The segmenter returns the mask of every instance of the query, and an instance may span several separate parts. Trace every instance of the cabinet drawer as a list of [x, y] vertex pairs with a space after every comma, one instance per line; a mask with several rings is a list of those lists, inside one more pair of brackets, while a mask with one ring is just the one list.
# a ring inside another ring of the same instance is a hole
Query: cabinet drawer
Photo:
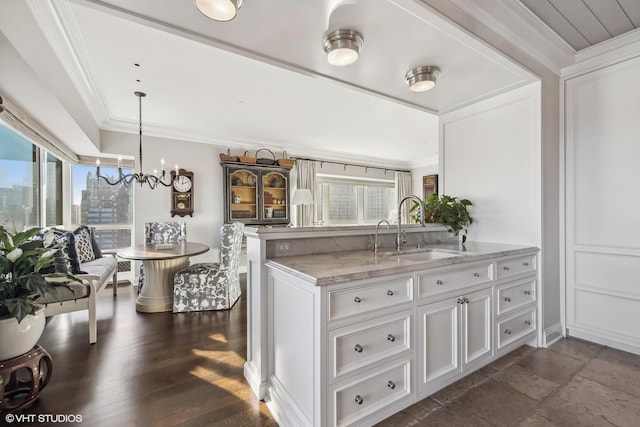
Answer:
[[378, 309], [412, 301], [413, 299], [413, 280], [410, 276], [404, 278], [375, 283], [358, 287], [341, 290], [329, 291], [328, 302], [327, 306], [328, 312], [328, 317], [330, 321]]
[[472, 285], [484, 283], [492, 280], [492, 267], [491, 263], [483, 263], [470, 267], [466, 267], [455, 270], [448, 270], [437, 273], [422, 274], [418, 276], [418, 298], [424, 298], [458, 289]]
[[497, 279], [500, 279], [516, 275], [535, 271], [536, 267], [536, 254], [497, 261]]
[[411, 312], [407, 311], [398, 315], [388, 316], [373, 321], [363, 322], [334, 330], [329, 333], [329, 342], [330, 368], [332, 379], [336, 379], [345, 374], [367, 366], [375, 362], [411, 349]]
[[497, 287], [496, 296], [497, 294], [497, 315], [500, 316], [507, 313], [512, 312], [529, 304], [536, 300], [536, 296], [535, 292], [536, 288], [536, 279], [528, 279], [526, 280], [520, 281]]
[[363, 378], [359, 378], [332, 391], [331, 396], [333, 407], [332, 416], [336, 426], [342, 426], [356, 424], [361, 419], [411, 394], [410, 377], [410, 361], [407, 360], [399, 364], [383, 369]]
[[535, 330], [536, 329], [535, 308], [523, 314], [518, 315], [509, 319], [499, 322], [497, 326], [498, 349], [502, 348]]

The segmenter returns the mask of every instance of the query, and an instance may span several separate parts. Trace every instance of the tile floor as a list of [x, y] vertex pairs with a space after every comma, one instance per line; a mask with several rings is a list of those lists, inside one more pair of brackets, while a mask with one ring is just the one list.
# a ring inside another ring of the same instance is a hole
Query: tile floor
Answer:
[[470, 427], [503, 426], [538, 427], [543, 426], [559, 427], [572, 426], [640, 426], [640, 356], [576, 339], [564, 339], [545, 349], [536, 349], [524, 346], [378, 424], [379, 427], [422, 426]]

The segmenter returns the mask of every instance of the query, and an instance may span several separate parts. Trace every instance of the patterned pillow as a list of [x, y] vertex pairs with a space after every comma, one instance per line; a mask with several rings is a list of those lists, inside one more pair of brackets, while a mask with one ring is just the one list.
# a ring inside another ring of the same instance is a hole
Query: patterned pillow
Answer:
[[75, 249], [79, 263], [89, 262], [95, 260], [96, 258], [93, 248], [92, 241], [92, 233], [90, 228], [86, 226], [81, 226], [73, 231]]
[[[64, 274], [70, 274], [72, 270], [70, 263], [68, 259], [63, 251], [63, 248], [59, 248], [53, 255], [54, 259], [54, 263], [52, 265], [45, 268], [41, 270], [42, 273], [47, 274], [53, 273]], [[65, 231], [54, 228], [50, 229], [54, 236], [54, 240], [51, 245], [47, 246], [48, 247], [52, 246], [58, 243], [63, 235]], [[48, 230], [44, 230], [40, 232], [37, 238], [41, 239], [45, 239], [45, 232]]]

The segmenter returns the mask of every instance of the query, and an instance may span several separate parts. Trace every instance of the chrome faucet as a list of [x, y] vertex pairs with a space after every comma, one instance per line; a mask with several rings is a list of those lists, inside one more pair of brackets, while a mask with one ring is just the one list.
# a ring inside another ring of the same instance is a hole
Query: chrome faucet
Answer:
[[383, 222], [387, 224], [387, 230], [391, 229], [390, 228], [390, 224], [388, 220], [384, 219], [382, 219], [377, 223], [375, 232], [374, 247], [374, 254], [376, 254], [378, 249], [382, 246], [378, 239], [378, 233], [379, 227]]
[[418, 197], [414, 195], [409, 195], [401, 200], [398, 206], [398, 222], [396, 244], [396, 250], [399, 251], [401, 250], [403, 244], [407, 242], [402, 231], [402, 210], [402, 206], [405, 201], [409, 199], [412, 199], [418, 202], [420, 209], [420, 222], [422, 226], [425, 226], [424, 215], [424, 206], [422, 200]]

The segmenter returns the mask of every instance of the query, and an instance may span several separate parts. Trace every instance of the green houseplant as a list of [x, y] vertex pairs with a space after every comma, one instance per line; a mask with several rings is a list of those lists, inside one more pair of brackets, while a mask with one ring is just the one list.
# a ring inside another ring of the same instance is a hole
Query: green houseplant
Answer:
[[[430, 223], [438, 223], [443, 225], [452, 233], [458, 237], [462, 231], [462, 243], [465, 244], [469, 225], [474, 222], [467, 209], [473, 203], [467, 199], [461, 199], [446, 195], [439, 196], [437, 193], [433, 193], [424, 200], [423, 204], [425, 215], [425, 222]], [[413, 220], [418, 222], [418, 203], [414, 202], [411, 211]]]
[[54, 236], [52, 231], [45, 232], [40, 239], [36, 237], [41, 232], [41, 228], [32, 228], [26, 231], [10, 233], [4, 226], [0, 224], [0, 319], [7, 318], [15, 318], [19, 324], [28, 315], [34, 315], [37, 308], [36, 299], [49, 294], [58, 299], [57, 286], [67, 287], [65, 283], [52, 283], [46, 278], [65, 278], [71, 281], [79, 281], [79, 279], [66, 274], [47, 274], [48, 267], [52, 267], [55, 261], [54, 255], [64, 243], [54, 244]]

